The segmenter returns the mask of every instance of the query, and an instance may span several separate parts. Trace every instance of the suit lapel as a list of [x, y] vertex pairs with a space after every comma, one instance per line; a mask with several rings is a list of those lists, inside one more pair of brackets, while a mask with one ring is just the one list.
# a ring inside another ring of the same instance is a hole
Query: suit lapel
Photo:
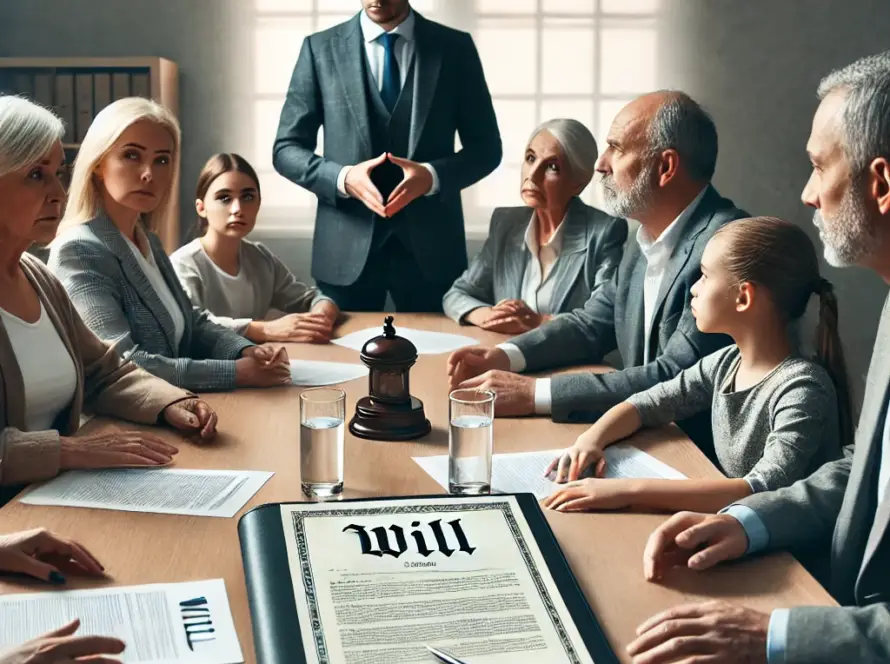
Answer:
[[415, 11], [414, 99], [413, 99], [409, 139], [408, 159], [413, 159], [418, 144], [432, 104], [442, 62], [442, 52], [435, 40], [430, 38], [427, 33], [429, 28], [427, 20]]
[[363, 37], [360, 24], [360, 13], [347, 25], [335, 41], [333, 47], [335, 54], [334, 61], [340, 87], [340, 95], [346, 102], [356, 122], [356, 128], [366, 148], [367, 154], [372, 154], [373, 150], [370, 136], [371, 132], [365, 87], [364, 64], [366, 57]]
[[687, 263], [696, 239], [708, 225], [715, 212], [712, 200], [717, 194], [709, 184], [708, 189], [691, 216], [686, 222], [680, 238], [667, 264], [654, 305], [652, 318], [649, 322], [649, 336], [650, 342], [655, 338], [652, 334], [652, 328], [655, 322], [660, 320], [659, 313], [663, 306], [666, 298], [678, 277], [683, 271]]
[[582, 208], [583, 203], [577, 197], [572, 199], [567, 210], [566, 219], [562, 222], [566, 225], [563, 231], [563, 246], [551, 277], [554, 281], [554, 288], [551, 296], [550, 311], [555, 314], [560, 311], [573, 288], [585, 262], [586, 251], [589, 245], [589, 234], [593, 231], [589, 227]]
[[[879, 474], [875, 464], [890, 462], [882, 457], [881, 453], [887, 408], [888, 391], [890, 393], [890, 349], [882, 342], [890, 332], [890, 297], [888, 297], [883, 311], [877, 336], [872, 363], [868, 376], [868, 382], [874, 389], [867, 390], [858, 429], [857, 444], [864, 442], [869, 446], [861, 464], [851, 470], [848, 491], [853, 491], [857, 501], [869, 501], [872, 494], [872, 485]], [[866, 545], [860, 572], [866, 568], [884, 536], [890, 523], [890, 494], [877, 507]]]
[[[637, 245], [628, 250], [636, 253], [628, 278], [628, 293], [626, 301], [626, 309], [624, 318], [615, 323], [622, 325], [625, 332], [626, 342], [626, 353], [623, 348], [621, 354], [625, 367], [642, 366], [645, 358], [644, 347], [645, 342], [644, 321], [644, 286], [646, 261]], [[619, 335], [618, 340], [620, 349], [621, 339]], [[640, 272], [644, 273], [638, 276]]]
[[114, 224], [104, 215], [97, 219], [94, 228], [97, 234], [111, 251], [116, 255], [121, 265], [124, 276], [133, 287], [142, 302], [155, 318], [165, 337], [174, 356], [178, 349], [174, 339], [175, 332], [173, 319], [165, 306], [134, 255], [128, 242]]
[[523, 299], [523, 294], [522, 290], [525, 271], [530, 259], [530, 253], [525, 243], [525, 234], [528, 226], [530, 215], [528, 208], [515, 208], [516, 222], [507, 225], [510, 236], [505, 239], [504, 266], [504, 282], [508, 287], [507, 299]]

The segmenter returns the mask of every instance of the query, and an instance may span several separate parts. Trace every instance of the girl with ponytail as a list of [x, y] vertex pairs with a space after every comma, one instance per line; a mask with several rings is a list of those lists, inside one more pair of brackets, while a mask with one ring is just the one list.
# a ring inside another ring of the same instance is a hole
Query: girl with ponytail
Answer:
[[[701, 256], [701, 279], [692, 288], [691, 308], [699, 331], [730, 335], [736, 343], [714, 353], [670, 380], [633, 396], [610, 410], [549, 466], [547, 474], [555, 473], [556, 482], [567, 482], [546, 499], [544, 506], [562, 511], [640, 507], [664, 511], [716, 511], [752, 493], [779, 489], [809, 475], [822, 464], [840, 456], [842, 446], [852, 442], [853, 420], [845, 364], [838, 332], [838, 308], [832, 285], [819, 274], [819, 262], [812, 242], [800, 227], [777, 218], [757, 217], [730, 222], [715, 233]], [[716, 457], [727, 479], [709, 480], [602, 479], [605, 469], [604, 449], [646, 427], [658, 427], [711, 408]], [[819, 299], [815, 358], [800, 357], [791, 334], [813, 296]], [[584, 471], [592, 469], [594, 477], [579, 479]]]

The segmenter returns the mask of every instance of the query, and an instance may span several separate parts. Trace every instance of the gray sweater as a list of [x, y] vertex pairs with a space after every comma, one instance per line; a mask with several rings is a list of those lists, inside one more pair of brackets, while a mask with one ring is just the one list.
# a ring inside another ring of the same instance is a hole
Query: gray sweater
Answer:
[[755, 493], [785, 487], [809, 475], [825, 462], [839, 458], [841, 447], [836, 391], [828, 372], [816, 363], [797, 357], [789, 357], [755, 385], [745, 390], [735, 391], [734, 384], [741, 357], [737, 345], [731, 345], [704, 358], [672, 379], [627, 399], [638, 409], [645, 427], [656, 427], [687, 418], [710, 407], [716, 456], [727, 477], [746, 479]]
[[205, 253], [198, 238], [171, 254], [170, 258], [184, 289], [195, 307], [209, 312], [213, 321], [242, 334], [252, 320], [264, 320], [271, 308], [288, 314], [306, 312], [320, 300], [328, 298], [320, 293], [318, 289], [299, 282], [279, 258], [260, 243], [243, 240], [241, 245], [239, 274], [234, 277], [223, 272]]

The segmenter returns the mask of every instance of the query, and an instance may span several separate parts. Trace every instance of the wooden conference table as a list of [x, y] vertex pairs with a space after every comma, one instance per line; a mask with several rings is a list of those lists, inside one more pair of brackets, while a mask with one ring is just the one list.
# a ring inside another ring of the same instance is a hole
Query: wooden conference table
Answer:
[[[299, 472], [299, 388], [278, 388], [202, 395], [219, 413], [219, 436], [214, 443], [201, 447], [180, 441], [174, 433], [161, 429], [161, 437], [178, 445], [177, 468], [269, 470], [276, 473], [234, 519], [224, 519], [24, 505], [14, 500], [0, 511], [0, 533], [41, 526], [85, 544], [105, 565], [110, 579], [99, 581], [69, 578], [68, 588], [174, 582], [224, 577], [245, 662], [256, 662], [236, 524], [241, 513], [263, 503], [302, 500]], [[583, 591], [620, 660], [629, 661], [623, 649], [633, 639], [636, 626], [656, 612], [679, 603], [722, 598], [764, 611], [779, 607], [835, 604], [827, 592], [788, 554], [771, 555], [730, 565], [702, 574], [677, 569], [661, 584], [646, 583], [642, 574], [642, 553], [649, 534], [667, 517], [659, 515], [620, 513], [562, 514], [547, 511], [547, 517]], [[434, 430], [427, 438], [411, 443], [377, 442], [358, 439], [346, 433], [345, 497], [440, 494], [444, 490], [413, 462], [411, 456], [447, 454], [448, 387], [445, 378], [446, 355], [421, 355], [411, 373], [411, 392], [422, 400]], [[570, 445], [585, 425], [554, 424], [546, 418], [496, 419], [495, 452], [529, 451]], [[691, 477], [721, 477], [719, 472], [676, 426], [639, 435], [631, 442]], [[397, 314], [394, 325], [465, 334], [492, 345], [504, 337], [472, 327], [460, 327], [443, 316]], [[358, 352], [337, 346], [288, 345], [291, 358], [358, 362]], [[354, 314], [342, 327], [341, 334], [382, 324], [382, 314]], [[351, 417], [357, 399], [367, 394], [367, 378], [344, 383], [347, 394], [347, 417]], [[27, 592], [48, 589], [44, 583], [1, 580], [0, 593]], [[131, 425], [94, 420], [85, 431], [106, 427], [133, 429]]]

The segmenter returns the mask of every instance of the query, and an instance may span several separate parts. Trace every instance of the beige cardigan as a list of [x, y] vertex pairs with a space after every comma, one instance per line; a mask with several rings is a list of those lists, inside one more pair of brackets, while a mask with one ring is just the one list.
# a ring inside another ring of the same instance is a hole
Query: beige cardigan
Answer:
[[30, 432], [24, 431], [26, 411], [23, 380], [18, 363], [5, 328], [0, 319], [0, 485], [21, 484], [53, 477], [60, 471], [61, 436], [72, 435], [78, 428], [81, 414], [85, 409], [98, 415], [106, 415], [139, 423], [154, 424], [163, 410], [169, 405], [193, 395], [139, 368], [132, 362], [123, 360], [113, 347], [101, 341], [87, 328], [74, 308], [61, 284], [37, 258], [25, 253], [20, 261], [23, 271], [37, 292], [45, 310], [74, 361], [77, 377], [74, 398], [70, 405], [59, 414], [53, 430]]

